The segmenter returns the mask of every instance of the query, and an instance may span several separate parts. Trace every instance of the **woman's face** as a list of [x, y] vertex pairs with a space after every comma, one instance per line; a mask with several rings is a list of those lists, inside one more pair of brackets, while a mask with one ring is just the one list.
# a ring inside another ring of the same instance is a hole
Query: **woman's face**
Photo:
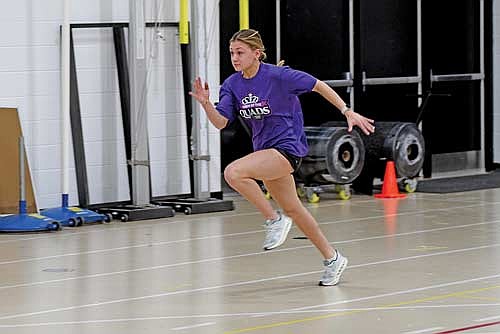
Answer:
[[230, 44], [230, 49], [231, 61], [233, 66], [236, 71], [244, 71], [255, 65], [255, 64], [259, 62], [260, 50], [251, 50], [250, 46], [240, 41], [235, 41]]

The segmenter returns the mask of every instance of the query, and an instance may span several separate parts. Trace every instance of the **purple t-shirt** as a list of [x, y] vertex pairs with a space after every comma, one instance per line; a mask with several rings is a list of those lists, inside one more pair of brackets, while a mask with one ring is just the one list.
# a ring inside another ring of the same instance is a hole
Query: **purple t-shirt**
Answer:
[[308, 149], [307, 142], [303, 127], [303, 116], [299, 100], [297, 96], [303, 93], [312, 91], [317, 79], [307, 73], [292, 69], [287, 66], [282, 67], [261, 62], [257, 75], [249, 79], [245, 79], [240, 72], [235, 73], [225, 80], [220, 90], [219, 102], [217, 106], [218, 112], [232, 122], [239, 114], [252, 130], [252, 139], [254, 151], [271, 148], [278, 148], [298, 157], [303, 157], [307, 155]]

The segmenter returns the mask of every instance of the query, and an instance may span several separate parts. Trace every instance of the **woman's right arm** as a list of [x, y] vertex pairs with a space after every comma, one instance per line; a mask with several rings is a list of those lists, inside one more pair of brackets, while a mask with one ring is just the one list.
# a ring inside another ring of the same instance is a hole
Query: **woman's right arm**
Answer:
[[206, 112], [207, 117], [214, 126], [219, 130], [225, 128], [228, 122], [228, 119], [220, 114], [215, 108], [211, 101], [208, 99], [200, 103]]
[[225, 127], [228, 123], [228, 119], [220, 114], [215, 108], [213, 104], [210, 102], [209, 95], [209, 91], [208, 82], [202, 85], [201, 78], [198, 77], [193, 84], [193, 91], [188, 93], [195, 98], [201, 105], [205, 111], [208, 119], [217, 129], [221, 129]]

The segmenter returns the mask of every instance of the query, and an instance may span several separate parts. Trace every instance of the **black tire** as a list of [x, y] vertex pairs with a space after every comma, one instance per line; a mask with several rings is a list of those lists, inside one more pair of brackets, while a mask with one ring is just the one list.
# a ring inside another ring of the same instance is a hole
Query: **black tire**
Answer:
[[48, 226], [48, 230], [53, 231], [57, 231], [61, 229], [61, 226], [59, 222], [55, 221], [51, 222]]
[[82, 217], [78, 217], [76, 218], [77, 220], [77, 225], [75, 226], [81, 226], [85, 223], [85, 219]]
[[75, 227], [79, 226], [78, 224], [78, 220], [75, 218], [70, 218], [68, 221], [68, 226], [71, 227]]
[[122, 222], [126, 222], [130, 219], [129, 218], [128, 214], [122, 214], [120, 217], [120, 221]]
[[113, 219], [113, 217], [111, 213], [105, 213], [104, 216], [105, 216], [103, 222], [106, 223], [110, 223]]

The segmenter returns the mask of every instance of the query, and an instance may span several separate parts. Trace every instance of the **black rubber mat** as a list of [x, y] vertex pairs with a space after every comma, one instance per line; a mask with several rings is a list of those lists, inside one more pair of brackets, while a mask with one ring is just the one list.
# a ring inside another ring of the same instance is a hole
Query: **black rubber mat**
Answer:
[[417, 185], [417, 192], [432, 193], [446, 193], [461, 192], [485, 189], [500, 188], [500, 171], [495, 171], [487, 174], [485, 174], [446, 178], [419, 181]]

